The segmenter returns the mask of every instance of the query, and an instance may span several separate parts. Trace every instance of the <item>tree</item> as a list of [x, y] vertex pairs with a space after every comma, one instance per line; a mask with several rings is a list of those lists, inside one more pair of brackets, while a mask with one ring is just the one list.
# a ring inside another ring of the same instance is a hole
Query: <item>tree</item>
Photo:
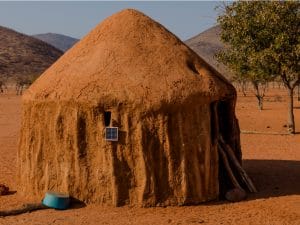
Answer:
[[0, 77], [0, 93], [3, 93], [5, 88], [6, 90], [7, 88], [6, 84], [7, 82], [7, 77], [1, 76]]
[[243, 96], [245, 97], [247, 96], [246, 92], [248, 88], [248, 82], [249, 84], [248, 80], [243, 77], [233, 76], [235, 77], [232, 77], [229, 81], [242, 92]]
[[25, 88], [30, 86], [39, 76], [37, 75], [32, 74], [30, 75], [22, 75], [18, 76], [15, 78], [16, 92], [17, 95], [22, 95], [23, 91]]
[[224, 11], [217, 19], [221, 27], [221, 40], [229, 46], [218, 55], [218, 59], [231, 68], [238, 76], [245, 77], [253, 82], [257, 84], [263, 84], [279, 76], [286, 87], [289, 97], [288, 106], [288, 125], [290, 133], [295, 133], [295, 125], [293, 109], [293, 93], [295, 88], [300, 82], [300, 74], [299, 76], [300, 65], [300, 2], [296, 1], [282, 1], [274, 2], [263, 1], [255, 2], [257, 1], [243, 2], [239, 1], [225, 6]]

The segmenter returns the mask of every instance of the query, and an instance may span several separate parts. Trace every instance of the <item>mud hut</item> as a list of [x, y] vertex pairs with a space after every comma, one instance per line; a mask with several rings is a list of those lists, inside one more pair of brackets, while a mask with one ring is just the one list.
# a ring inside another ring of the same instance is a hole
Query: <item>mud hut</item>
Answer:
[[22, 100], [22, 120], [18, 159], [20, 192], [40, 199], [47, 190], [67, 192], [72, 196], [87, 203], [94, 203], [117, 206], [125, 204], [143, 206], [195, 204], [218, 198], [224, 178], [219, 171], [217, 141], [218, 135], [222, 134], [227, 144], [231, 146], [237, 159], [241, 161], [238, 124], [234, 113], [236, 94], [234, 87], [174, 35], [161, 25], [140, 12], [129, 9], [115, 14], [103, 21], [45, 72], [24, 94]]

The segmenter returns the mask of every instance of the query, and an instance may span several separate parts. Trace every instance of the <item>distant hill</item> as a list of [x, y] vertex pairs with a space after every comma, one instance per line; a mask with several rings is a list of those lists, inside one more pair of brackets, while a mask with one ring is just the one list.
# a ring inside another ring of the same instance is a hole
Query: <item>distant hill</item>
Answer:
[[216, 58], [215, 59], [215, 54], [224, 49], [225, 45], [221, 42], [220, 38], [220, 34], [221, 30], [220, 26], [215, 26], [185, 41], [185, 43], [199, 55], [208, 63], [212, 66], [224, 76], [228, 79], [232, 79], [233, 75], [228, 69], [226, 66], [218, 62]]
[[51, 33], [47, 33], [43, 34], [37, 34], [32, 36], [36, 38], [37, 38], [59, 49], [64, 52], [66, 51], [79, 41], [79, 39], [77, 39], [67, 36], [59, 34]]
[[39, 75], [59, 58], [63, 53], [63, 52], [48, 44], [44, 42], [34, 38], [26, 35], [4, 27], [0, 26], [0, 78], [7, 77], [33, 75]]

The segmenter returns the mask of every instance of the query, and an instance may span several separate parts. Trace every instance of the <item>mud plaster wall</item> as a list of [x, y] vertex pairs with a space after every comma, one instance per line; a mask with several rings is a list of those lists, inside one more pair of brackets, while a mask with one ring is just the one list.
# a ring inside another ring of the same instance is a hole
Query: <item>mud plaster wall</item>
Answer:
[[210, 104], [205, 104], [200, 107], [196, 104], [183, 105], [175, 110], [164, 110], [153, 112], [142, 113], [128, 109], [112, 109], [112, 125], [120, 127], [119, 142], [108, 142], [104, 140], [104, 108], [69, 102], [60, 103], [50, 102], [25, 102], [23, 106], [22, 125], [18, 156], [19, 176], [19, 191], [40, 200], [47, 190], [67, 192], [72, 196], [87, 203], [96, 203], [117, 206], [128, 204], [142, 206], [193, 204], [218, 198], [218, 158], [216, 146], [211, 146], [210, 115]]

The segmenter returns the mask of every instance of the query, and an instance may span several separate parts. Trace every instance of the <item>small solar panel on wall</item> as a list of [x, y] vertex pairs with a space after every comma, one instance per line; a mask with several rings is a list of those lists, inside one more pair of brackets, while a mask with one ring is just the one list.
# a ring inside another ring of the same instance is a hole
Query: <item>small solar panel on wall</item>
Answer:
[[118, 141], [118, 127], [106, 127], [105, 130], [105, 140], [110, 141]]

